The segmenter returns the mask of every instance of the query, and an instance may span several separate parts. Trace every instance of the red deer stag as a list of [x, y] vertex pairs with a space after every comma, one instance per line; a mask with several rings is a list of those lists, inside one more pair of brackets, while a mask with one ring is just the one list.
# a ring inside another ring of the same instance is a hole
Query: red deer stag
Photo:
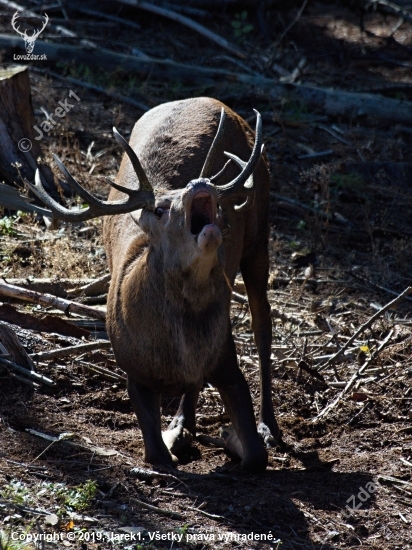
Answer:
[[[268, 240], [269, 174], [266, 160], [262, 156], [261, 116], [257, 112], [256, 135], [241, 117], [218, 101], [210, 98], [196, 98], [163, 104], [144, 114], [134, 126], [129, 145], [114, 128], [115, 137], [125, 151], [117, 178], [107, 202], [96, 199], [76, 182], [56, 157], [56, 162], [71, 186], [90, 205], [87, 210], [76, 211], [65, 209], [48, 197], [37, 174], [35, 187], [30, 186], [50, 209], [55, 217], [68, 221], [83, 220], [105, 215], [104, 238], [111, 274], [107, 308], [107, 328], [118, 365], [127, 373], [129, 395], [143, 434], [146, 461], [153, 464], [176, 465], [174, 432], [196, 434], [195, 410], [199, 392], [204, 382], [211, 382], [218, 390], [235, 429], [228, 439], [242, 459], [242, 470], [263, 472], [268, 462], [262, 439], [269, 446], [279, 435], [271, 398], [271, 317], [266, 292], [268, 273]], [[261, 400], [259, 424], [257, 430], [249, 389], [238, 365], [230, 321], [231, 286], [240, 267], [247, 291], [252, 319], [252, 326], [260, 360]], [[178, 411], [167, 432], [161, 433], [160, 394], [183, 395]]]

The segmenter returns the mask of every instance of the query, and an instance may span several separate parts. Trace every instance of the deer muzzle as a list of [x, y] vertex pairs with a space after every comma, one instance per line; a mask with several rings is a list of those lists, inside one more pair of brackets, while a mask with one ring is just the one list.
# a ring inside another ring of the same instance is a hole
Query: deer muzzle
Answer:
[[216, 224], [217, 212], [217, 193], [215, 187], [206, 180], [201, 179], [190, 182], [187, 186], [184, 199], [185, 205], [185, 220], [187, 229], [193, 236], [199, 247], [206, 252], [212, 251], [222, 244], [222, 235], [220, 229]]

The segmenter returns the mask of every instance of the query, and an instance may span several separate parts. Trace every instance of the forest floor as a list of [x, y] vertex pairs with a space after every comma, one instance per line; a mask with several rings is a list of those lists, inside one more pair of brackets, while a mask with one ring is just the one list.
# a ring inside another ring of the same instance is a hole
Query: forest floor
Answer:
[[[357, 547], [380, 550], [412, 549], [412, 336], [411, 298], [387, 309], [349, 345], [346, 354], [334, 365], [327, 362], [365, 322], [410, 285], [412, 258], [411, 128], [370, 116], [333, 117], [285, 94], [276, 98], [264, 90], [221, 82], [201, 85], [174, 80], [164, 81], [62, 61], [56, 65], [38, 61], [29, 64], [33, 103], [38, 125], [72, 89], [80, 99], [58, 126], [41, 140], [45, 161], [58, 173], [51, 153], [57, 154], [79, 181], [102, 197], [108, 190], [101, 176], [115, 177], [122, 156], [111, 135], [113, 125], [127, 138], [143, 110], [48, 73], [48, 70], [113, 90], [152, 107], [166, 101], [201, 95], [217, 97], [253, 124], [253, 107], [261, 111], [272, 177], [269, 299], [273, 318], [273, 402], [286, 446], [269, 450], [269, 467], [263, 475], [243, 475], [238, 462], [221, 450], [195, 441], [173, 474], [151, 475], [131, 468], [148, 468], [143, 461], [143, 441], [127, 394], [122, 371], [116, 366], [111, 349], [92, 351], [78, 356], [36, 361], [36, 371], [56, 382], [54, 386], [24, 384], [3, 368], [0, 372], [0, 531], [1, 549], [68, 548], [87, 550], [117, 548], [201, 549], [206, 548], [267, 548], [328, 550]], [[348, 91], [367, 92], [387, 90], [386, 97], [412, 100], [412, 23], [397, 16], [371, 10], [362, 15], [348, 3], [304, 2], [284, 11], [266, 9], [266, 28], [260, 27], [253, 11], [237, 7], [197, 20], [243, 49], [248, 59], [240, 61], [195, 32], [165, 18], [124, 7], [117, 15], [139, 23], [140, 31], [86, 14], [49, 8], [50, 19], [102, 47], [121, 52], [136, 48], [153, 57], [232, 70], [265, 72], [266, 76]], [[63, 223], [51, 230], [33, 215], [5, 216], [0, 219], [0, 277], [5, 279], [96, 278], [108, 273], [101, 235], [101, 219], [72, 227]], [[232, 316], [239, 361], [249, 384], [256, 411], [259, 403], [259, 371], [247, 304], [234, 303]], [[13, 327], [29, 354], [104, 338], [104, 327], [91, 323], [83, 339]], [[218, 392], [207, 386], [199, 396], [198, 433], [217, 437], [226, 417]], [[0, 32], [9, 33], [13, 10], [2, 5]], [[162, 412], [165, 425], [173, 417], [177, 402], [165, 399]], [[351, 377], [364, 365], [354, 384], [332, 409], [324, 409], [341, 394]], [[20, 304], [17, 308], [41, 319], [46, 309]], [[71, 40], [46, 31], [43, 38], [54, 42]], [[0, 49], [3, 63], [11, 61], [11, 51]], [[140, 501], [158, 507], [169, 515], [142, 507]], [[61, 439], [53, 443], [27, 430]], [[44, 11], [36, 2], [22, 2], [29, 8]], [[110, 9], [109, 3], [89, 4], [96, 9]], [[240, 276], [234, 290], [245, 294]], [[5, 542], [8, 537], [19, 538], [15, 547]], [[99, 366], [111, 370], [111, 379]], [[43, 535], [43, 542], [29, 540]]]

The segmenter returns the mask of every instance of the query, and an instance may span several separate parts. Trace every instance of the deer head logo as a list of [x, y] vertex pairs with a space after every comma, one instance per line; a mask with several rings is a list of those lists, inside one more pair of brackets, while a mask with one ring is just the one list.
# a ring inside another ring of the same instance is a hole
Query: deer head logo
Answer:
[[34, 30], [32, 36], [27, 36], [27, 31], [21, 32], [18, 27], [15, 26], [17, 20], [19, 16], [19, 12], [17, 10], [12, 19], [12, 27], [17, 33], [21, 35], [24, 41], [27, 54], [28, 53], [32, 53], [35, 45], [35, 41], [47, 25], [49, 19], [46, 13], [44, 19], [44, 24], [40, 30]]

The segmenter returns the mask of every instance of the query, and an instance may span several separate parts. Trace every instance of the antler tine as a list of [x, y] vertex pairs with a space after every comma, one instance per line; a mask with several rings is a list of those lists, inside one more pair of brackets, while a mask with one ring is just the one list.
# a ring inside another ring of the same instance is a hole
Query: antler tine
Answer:
[[121, 135], [114, 126], [113, 129], [113, 133], [116, 140], [126, 153], [129, 158], [138, 177], [141, 191], [142, 190], [150, 192], [153, 194], [153, 189], [136, 154], [127, 142]]
[[70, 213], [73, 214], [74, 213], [63, 207], [52, 198], [48, 194], [44, 188], [42, 184], [40, 173], [38, 168], [35, 174], [35, 185], [33, 185], [25, 179], [25, 183], [29, 188], [44, 204], [50, 208], [50, 211], [45, 210], [44, 216], [45, 214], [49, 217], [55, 217], [61, 219], [66, 219], [61, 216], [65, 216]]
[[200, 174], [199, 178], [209, 178], [219, 147], [223, 137], [225, 124], [225, 111], [222, 106], [220, 120], [217, 132], [208, 153]]
[[262, 143], [262, 122], [260, 113], [258, 111], [254, 110], [256, 114], [256, 128], [255, 132], [256, 136], [254, 146], [250, 157], [247, 162], [243, 161], [234, 155], [225, 152], [226, 156], [227, 156], [236, 162], [242, 167], [242, 171], [237, 177], [227, 184], [219, 186], [215, 185], [217, 189], [221, 194], [230, 192], [231, 193], [248, 193], [253, 187], [253, 180], [249, 180], [260, 159], [264, 146]]
[[62, 173], [65, 177], [71, 188], [82, 198], [90, 205], [99, 205], [100, 201], [80, 185], [73, 177], [61, 161], [57, 156], [58, 155], [53, 154], [53, 157], [58, 167]]
[[231, 159], [229, 159], [218, 173], [213, 176], [209, 178], [212, 183], [216, 181], [221, 177], [228, 167], [231, 162]]
[[[240, 205], [234, 205], [234, 209], [237, 211], [249, 209], [253, 205], [255, 197], [254, 181], [253, 176], [253, 172], [246, 181], [244, 185], [245, 192], [247, 192], [247, 197], [245, 202]], [[225, 152], [224, 154], [229, 157], [229, 160], [235, 161], [242, 170], [247, 164], [247, 162], [241, 160], [240, 158], [233, 154]], [[263, 152], [263, 145], [262, 150]]]
[[130, 197], [136, 197], [141, 196], [141, 190], [131, 189], [123, 186], [116, 183], [109, 178], [108, 177], [104, 177], [104, 178], [109, 185], [119, 191], [126, 194]]

